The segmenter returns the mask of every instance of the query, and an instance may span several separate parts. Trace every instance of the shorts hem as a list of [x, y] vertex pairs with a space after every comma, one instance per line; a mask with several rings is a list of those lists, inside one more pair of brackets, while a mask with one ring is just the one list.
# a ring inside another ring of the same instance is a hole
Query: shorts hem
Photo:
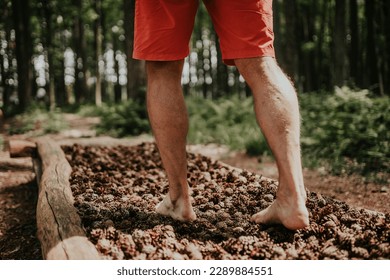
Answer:
[[149, 61], [175, 61], [183, 59], [187, 57], [189, 53], [188, 52], [181, 54], [150, 54], [142, 52], [136, 51], [134, 51], [132, 57], [134, 58], [133, 59]]
[[275, 52], [273, 47], [268, 47], [270, 48], [255, 50], [257, 51], [250, 51], [240, 50], [242, 51], [229, 52], [229, 55], [223, 55], [223, 62], [228, 65], [235, 65], [234, 60], [237, 59], [249, 58], [262, 57], [275, 57]]

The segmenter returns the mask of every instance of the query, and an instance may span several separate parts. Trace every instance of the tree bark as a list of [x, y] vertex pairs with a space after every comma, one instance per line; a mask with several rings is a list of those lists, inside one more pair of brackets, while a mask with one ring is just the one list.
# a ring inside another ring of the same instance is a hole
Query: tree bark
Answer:
[[365, 0], [365, 9], [366, 27], [367, 25], [366, 34], [366, 61], [365, 72], [367, 73], [366, 78], [366, 87], [369, 87], [373, 89], [377, 89], [378, 84], [377, 61], [375, 46], [376, 42], [375, 41], [375, 30], [374, 26], [375, 14], [375, 1], [371, 0]]
[[297, 13], [298, 9], [296, 0], [290, 0], [288, 1], [283, 1], [283, 9], [285, 17], [285, 42], [284, 48], [285, 50], [283, 54], [285, 63], [285, 70], [288, 76], [290, 76], [294, 82], [299, 86], [300, 85], [299, 76], [299, 43], [301, 38], [299, 38], [297, 30]]
[[32, 85], [33, 81], [32, 60], [31, 34], [30, 25], [30, 0], [12, 0], [13, 15], [15, 32], [17, 66], [18, 82], [18, 87], [19, 111], [25, 111], [27, 107], [31, 102], [32, 98]]
[[89, 88], [87, 82], [88, 77], [87, 66], [87, 58], [86, 51], [87, 47], [85, 37], [84, 26], [84, 22], [82, 16], [83, 11], [82, 8], [82, 1], [77, 0], [73, 0], [73, 5], [77, 11], [77, 15], [74, 22], [73, 28], [73, 32], [74, 46], [73, 50], [75, 54], [75, 63], [76, 61], [75, 70], [75, 100], [77, 104], [79, 104], [86, 101], [87, 97], [89, 94]]
[[350, 76], [353, 84], [360, 87], [363, 86], [360, 84], [361, 78], [360, 73], [362, 69], [361, 69], [359, 56], [360, 52], [360, 42], [358, 24], [358, 5], [357, 0], [349, 0], [350, 26], [350, 32], [351, 38], [350, 45], [349, 62]]
[[101, 0], [95, 0], [94, 3], [95, 7], [95, 11], [97, 15], [97, 17], [95, 20], [94, 24], [95, 46], [95, 63], [96, 61], [95, 68], [96, 83], [95, 86], [95, 105], [97, 106], [101, 106], [102, 104], [102, 86], [101, 67], [100, 65], [102, 61], [103, 63], [102, 54], [102, 36], [101, 13]]
[[49, 78], [46, 88], [46, 92], [49, 97], [49, 106], [52, 111], [56, 105], [55, 85], [54, 72], [53, 52], [52, 39], [52, 11], [51, 4], [49, 0], [42, 0], [43, 9], [44, 17], [44, 21], [43, 23], [44, 27], [43, 29], [45, 33], [45, 45], [47, 57]]
[[37, 234], [41, 243], [43, 259], [58, 260], [93, 260], [100, 259], [99, 255], [95, 247], [87, 238], [81, 224], [81, 220], [74, 206], [74, 199], [70, 187], [69, 178], [72, 170], [61, 148], [54, 142], [48, 138], [41, 138], [37, 140], [37, 145], [42, 164], [37, 167], [37, 176], [39, 187], [39, 193], [37, 207]]
[[334, 73], [333, 78], [333, 83], [337, 86], [341, 86], [345, 84], [346, 76], [346, 24], [346, 0], [337, 0], [335, 9], [335, 26], [334, 30], [333, 53], [333, 63], [334, 67], [333, 72]]
[[139, 100], [143, 100], [144, 98], [142, 91], [142, 87], [144, 87], [146, 83], [146, 78], [144, 66], [144, 62], [132, 58], [134, 39], [134, 28], [135, 6], [135, 0], [123, 0], [124, 14], [125, 43], [125, 47], [127, 67], [127, 97], [132, 99]]

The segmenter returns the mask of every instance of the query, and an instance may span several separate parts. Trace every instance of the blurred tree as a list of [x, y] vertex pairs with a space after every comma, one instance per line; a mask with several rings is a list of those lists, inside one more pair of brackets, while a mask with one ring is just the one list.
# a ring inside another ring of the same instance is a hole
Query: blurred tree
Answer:
[[18, 83], [18, 99], [19, 105], [18, 107], [19, 111], [24, 111], [31, 102], [32, 98], [33, 75], [32, 58], [32, 42], [30, 26], [30, 0], [12, 0], [12, 5], [14, 24], [15, 36], [17, 65]]
[[346, 78], [346, 42], [346, 35], [347, 31], [346, 24], [346, 18], [347, 6], [346, 0], [337, 0], [335, 7], [335, 21], [333, 37], [333, 59], [334, 71], [332, 71], [333, 75], [333, 84], [337, 86], [341, 86], [345, 84]]
[[96, 15], [95, 17], [94, 24], [95, 49], [95, 78], [96, 76], [95, 83], [95, 106], [102, 106], [102, 79], [101, 74], [102, 70], [100, 65], [104, 63], [102, 56], [102, 45], [103, 41], [102, 28], [102, 13], [101, 0], [94, 0], [94, 7]]
[[135, 0], [123, 0], [124, 16], [125, 45], [125, 50], [127, 66], [127, 96], [132, 99], [139, 100], [143, 100], [145, 97], [141, 89], [145, 87], [146, 81], [146, 77], [144, 67], [144, 62], [137, 60], [133, 59], [132, 56], [134, 40], [134, 26], [135, 4]]
[[75, 86], [74, 84], [75, 100], [77, 104], [79, 104], [86, 101], [89, 92], [89, 88], [87, 82], [89, 75], [87, 68], [87, 43], [85, 33], [85, 26], [83, 16], [83, 1], [76, 0], [72, 0], [72, 6], [75, 13], [74, 17], [73, 30], [73, 47], [72, 49], [75, 55]]

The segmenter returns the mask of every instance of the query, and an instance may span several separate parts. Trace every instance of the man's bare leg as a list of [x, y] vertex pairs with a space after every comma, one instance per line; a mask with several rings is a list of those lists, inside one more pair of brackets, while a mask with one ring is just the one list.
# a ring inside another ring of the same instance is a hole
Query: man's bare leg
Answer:
[[156, 210], [159, 214], [170, 216], [176, 220], [187, 221], [195, 220], [196, 216], [192, 208], [187, 177], [186, 138], [188, 131], [188, 117], [181, 86], [181, 76], [184, 61], [159, 62], [150, 61], [146, 62], [147, 77], [147, 105], [149, 117], [151, 125], [168, 179], [169, 183], [169, 191], [164, 200], [156, 206]]
[[273, 153], [276, 160], [279, 172], [279, 186], [275, 201], [267, 208], [252, 216], [252, 220], [258, 223], [281, 223], [287, 228], [294, 230], [303, 228], [309, 225], [308, 211], [305, 205], [306, 199], [306, 193], [303, 180], [300, 149], [300, 118], [297, 98], [295, 90], [286, 76], [279, 67], [274, 58], [268, 57], [262, 57], [258, 58], [238, 59], [235, 62], [240, 72], [252, 90], [254, 98], [254, 105], [257, 121], [263, 132]]

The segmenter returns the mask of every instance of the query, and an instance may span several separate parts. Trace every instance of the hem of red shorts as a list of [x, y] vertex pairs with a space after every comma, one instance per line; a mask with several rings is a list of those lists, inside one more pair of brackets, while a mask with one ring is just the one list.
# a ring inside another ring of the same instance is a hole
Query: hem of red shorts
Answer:
[[134, 51], [132, 57], [134, 58], [132, 59], [151, 61], [174, 61], [183, 59], [187, 57], [189, 53], [188, 52], [180, 54], [152, 54], [136, 51]]
[[229, 55], [223, 55], [223, 61], [225, 64], [234, 66], [235, 65], [234, 60], [237, 59], [247, 58], [264, 57], [275, 57], [275, 52], [273, 46], [269, 48], [256, 50], [257, 51], [249, 50], [251, 51], [245, 50], [236, 51], [232, 52], [229, 52]]

